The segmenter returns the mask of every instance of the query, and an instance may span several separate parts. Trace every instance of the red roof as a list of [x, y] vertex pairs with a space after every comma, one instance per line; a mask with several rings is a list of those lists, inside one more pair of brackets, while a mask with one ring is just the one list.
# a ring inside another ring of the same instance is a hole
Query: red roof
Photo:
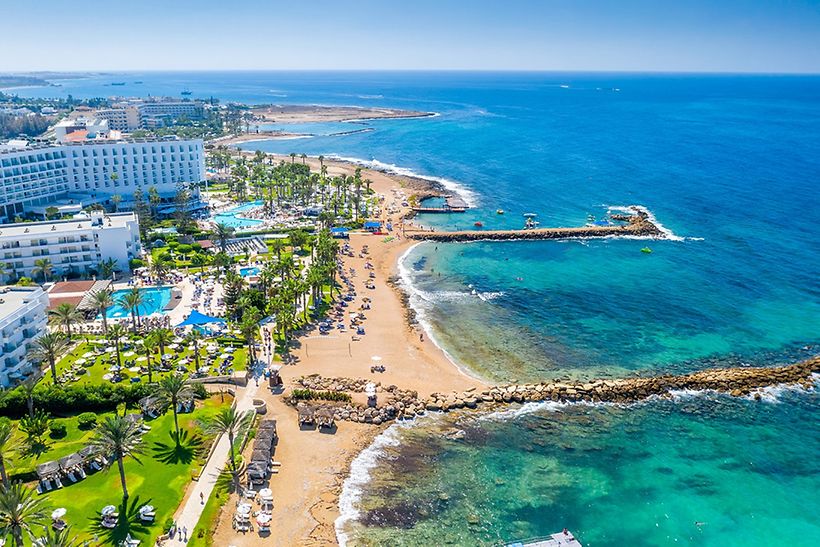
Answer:
[[88, 291], [95, 285], [95, 281], [91, 280], [85, 280], [81, 281], [56, 282], [49, 292], [49, 295], [52, 295], [62, 293], [76, 293]]
[[68, 297], [59, 297], [49, 298], [49, 305], [48, 309], [53, 309], [60, 305], [60, 304], [67, 303], [71, 304], [76, 307], [82, 300], [84, 296], [70, 296]]

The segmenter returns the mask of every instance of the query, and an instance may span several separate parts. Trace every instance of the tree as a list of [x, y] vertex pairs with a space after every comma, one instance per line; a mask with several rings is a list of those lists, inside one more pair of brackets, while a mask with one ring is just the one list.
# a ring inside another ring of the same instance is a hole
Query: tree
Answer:
[[111, 289], [106, 288], [93, 292], [90, 296], [90, 301], [97, 313], [101, 315], [103, 323], [104, 334], [108, 332], [107, 316], [107, 309], [114, 305], [113, 292]]
[[[110, 199], [113, 205], [114, 211], [112, 212], [116, 213], [118, 212], [119, 204], [122, 202], [123, 198], [120, 194], [113, 194]], [[112, 178], [116, 176], [116, 174], [112, 174]]]
[[252, 306], [243, 309], [242, 320], [240, 324], [240, 328], [246, 344], [248, 348], [249, 366], [252, 366], [256, 361], [256, 348], [255, 344], [259, 334], [259, 327], [258, 323], [261, 318], [261, 314], [257, 308]]
[[213, 258], [212, 263], [224, 272], [233, 264], [233, 260], [230, 256], [223, 252], [218, 252]]
[[45, 216], [47, 220], [51, 220], [59, 217], [60, 213], [58, 208], [53, 206], [50, 206], [46, 208], [45, 212]]
[[229, 239], [233, 237], [235, 231], [234, 228], [222, 223], [216, 223], [213, 236], [214, 242], [218, 244], [221, 253], [226, 253], [227, 243]]
[[11, 535], [16, 547], [24, 547], [24, 531], [32, 536], [32, 526], [41, 526], [47, 517], [47, 511], [45, 507], [45, 499], [36, 497], [33, 490], [18, 482], [9, 486], [0, 488], [0, 536], [5, 537]]
[[113, 280], [115, 272], [117, 268], [117, 260], [112, 257], [110, 257], [98, 263], [98, 270], [101, 277], [105, 279], [111, 278]]
[[8, 269], [7, 271], [8, 266], [9, 265], [4, 262], [0, 261], [0, 283], [4, 282], [4, 278], [8, 273]]
[[11, 422], [7, 417], [2, 417], [0, 420], [0, 476], [4, 488], [8, 488], [10, 484], [7, 474], [5, 464], [5, 459], [7, 455], [16, 450], [15, 442], [13, 436], [13, 427]]
[[42, 274], [44, 282], [47, 282], [53, 271], [53, 265], [49, 258], [42, 258], [34, 260], [34, 267], [32, 270], [32, 275]]
[[54, 385], [58, 383], [56, 367], [56, 363], [59, 358], [68, 348], [68, 342], [62, 333], [56, 332], [49, 332], [39, 337], [34, 341], [32, 349], [29, 352], [29, 358], [36, 362], [47, 362], [51, 369]]
[[62, 303], [53, 309], [49, 310], [48, 314], [50, 323], [58, 326], [64, 329], [68, 339], [70, 340], [72, 336], [71, 326], [82, 320], [82, 314], [78, 311], [76, 306], [66, 302], [67, 303]]
[[187, 341], [194, 346], [194, 353], [195, 365], [198, 371], [200, 365], [200, 359], [199, 344], [203, 337], [202, 333], [198, 329], [193, 328], [187, 337]]
[[66, 526], [62, 529], [58, 530], [51, 526], [44, 527], [43, 534], [36, 538], [35, 543], [38, 547], [80, 547], [81, 544], [76, 535], [71, 536], [71, 526]]
[[234, 444], [236, 432], [238, 433], [243, 424], [245, 417], [237, 412], [234, 406], [223, 407], [212, 417], [204, 421], [202, 425], [205, 432], [216, 435], [228, 434], [230, 457], [230, 465], [235, 485], [237, 488], [239, 477], [237, 471], [237, 464]]
[[139, 315], [140, 311], [139, 308], [143, 303], [143, 296], [140, 290], [137, 287], [133, 288], [119, 299], [119, 304], [130, 312], [132, 319], [132, 329], [135, 334], [139, 325]]
[[196, 252], [191, 256], [190, 260], [191, 264], [195, 267], [200, 267], [200, 273], [204, 272], [204, 267], [208, 262], [208, 257], [202, 253]]
[[152, 334], [145, 338], [143, 342], [142, 350], [146, 358], [146, 364], [148, 371], [148, 382], [152, 384], [153, 362], [153, 355], [158, 347], [156, 339]]
[[[139, 462], [138, 457], [143, 451], [140, 423], [134, 421], [130, 421], [123, 416], [115, 415], [107, 418], [98, 426], [91, 443], [100, 453], [113, 456], [113, 460], [117, 461], [124, 501], [129, 497], [123, 461], [125, 457], [130, 456]], [[108, 466], [112, 465], [113, 461], [109, 460]]]
[[178, 446], [180, 442], [178, 418], [178, 405], [183, 401], [193, 397], [193, 388], [180, 375], [172, 374], [161, 379], [156, 386], [155, 394], [163, 406], [172, 408], [174, 420], [175, 432], [175, 439]]
[[172, 341], [174, 337], [173, 333], [170, 329], [166, 328], [159, 328], [153, 331], [151, 335], [154, 339], [159, 347], [159, 351], [161, 355], [165, 353], [165, 349]]
[[37, 409], [32, 416], [26, 415], [21, 418], [19, 422], [19, 429], [27, 435], [26, 442], [31, 448], [43, 445], [43, 437], [48, 431], [51, 418], [49, 414], [42, 410]]
[[40, 375], [36, 374], [28, 377], [19, 385], [19, 388], [25, 397], [27, 404], [28, 415], [32, 417], [34, 416], [34, 394]]
[[115, 347], [115, 352], [118, 366], [122, 367], [121, 356], [121, 339], [127, 335], [127, 330], [121, 324], [117, 323], [110, 327], [107, 334], [109, 342], [113, 342]]

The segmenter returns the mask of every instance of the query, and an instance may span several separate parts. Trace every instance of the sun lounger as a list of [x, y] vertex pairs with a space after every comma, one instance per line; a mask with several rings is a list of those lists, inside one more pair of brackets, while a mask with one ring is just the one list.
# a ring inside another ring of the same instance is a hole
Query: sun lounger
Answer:
[[99, 471], [103, 468], [102, 467], [99, 462], [95, 460], [90, 463], [91, 468], [95, 470], [95, 471]]
[[141, 540], [133, 539], [129, 532], [126, 537], [125, 543], [126, 547], [135, 547], [139, 546]]
[[72, 483], [76, 483], [77, 482], [77, 478], [74, 476], [73, 472], [70, 471], [66, 473], [66, 476], [70, 479]]
[[87, 475], [86, 474], [82, 467], [78, 467], [77, 472], [81, 479], [85, 479]]
[[55, 477], [54, 480], [57, 488], [62, 488], [63, 486], [63, 485], [60, 480], [59, 477]]

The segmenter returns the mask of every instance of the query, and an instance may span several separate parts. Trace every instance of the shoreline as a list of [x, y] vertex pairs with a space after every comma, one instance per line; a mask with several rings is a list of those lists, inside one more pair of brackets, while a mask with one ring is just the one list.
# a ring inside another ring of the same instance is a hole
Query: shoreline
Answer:
[[[423, 325], [411, 320], [402, 292], [407, 290], [394, 282], [400, 278], [399, 261], [417, 242], [402, 237], [398, 226], [411, 212], [410, 207], [400, 205], [412, 195], [439, 195], [447, 190], [430, 180], [363, 168], [362, 176], [371, 180], [373, 190], [383, 197], [381, 220], [391, 219], [396, 227], [390, 236], [352, 233], [349, 240], [354, 256], [343, 256], [344, 268], [355, 268], [356, 300], [348, 304], [354, 310], [364, 296], [371, 299], [372, 308], [367, 311], [366, 332], [361, 341], [351, 342], [348, 334], [334, 333], [323, 336], [314, 330], [299, 333], [292, 352], [296, 365], [284, 365], [280, 372], [287, 394], [303, 375], [363, 377], [385, 385], [398, 385], [427, 397], [434, 392], [489, 388], [488, 382], [468, 374], [432, 340]], [[274, 457], [281, 465], [280, 472], [271, 478], [270, 485], [275, 499], [272, 526], [278, 532], [271, 537], [276, 545], [337, 545], [335, 522], [340, 515], [339, 499], [352, 463], [388, 426], [337, 421], [338, 430], [331, 434], [303, 430], [298, 426], [296, 409], [286, 404], [283, 396], [260, 390], [258, 396], [268, 404], [268, 413], [277, 419], [280, 437]], [[258, 544], [257, 534], [239, 535], [231, 528], [232, 511], [228, 500], [215, 532], [216, 544], [241, 546]], [[324, 163], [330, 176], [353, 173], [359, 164], [336, 159], [328, 159]], [[364, 289], [368, 260], [376, 273], [375, 289]], [[382, 356], [386, 371], [382, 373], [369, 371], [373, 356]], [[314, 171], [319, 169], [318, 158], [310, 157], [306, 161]], [[276, 160], [291, 161], [288, 156], [269, 154]], [[359, 253], [366, 244], [370, 254], [360, 258]]]

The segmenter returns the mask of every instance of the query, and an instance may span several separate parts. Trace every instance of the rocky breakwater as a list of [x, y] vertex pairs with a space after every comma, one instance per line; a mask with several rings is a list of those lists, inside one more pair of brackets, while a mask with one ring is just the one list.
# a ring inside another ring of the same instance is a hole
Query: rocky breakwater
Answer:
[[636, 236], [660, 239], [666, 237], [663, 231], [653, 223], [646, 212], [637, 208], [632, 208], [634, 214], [628, 215], [615, 215], [610, 219], [621, 223], [599, 226], [537, 228], [514, 230], [477, 230], [455, 231], [448, 232], [405, 229], [405, 236], [417, 240], [427, 240], [447, 242], [494, 240], [537, 240], [560, 239], [576, 239]]
[[[626, 404], [637, 402], [653, 396], [668, 396], [676, 390], [712, 390], [736, 396], [758, 395], [761, 388], [779, 385], [800, 385], [808, 389], [814, 386], [812, 374], [820, 372], [820, 356], [790, 366], [757, 368], [753, 367], [704, 370], [686, 375], [669, 375], [620, 379], [602, 379], [585, 382], [546, 382], [497, 386], [480, 391], [473, 388], [462, 392], [434, 393], [427, 397], [420, 397], [416, 391], [403, 390], [394, 385], [384, 386], [375, 382], [376, 404], [340, 403], [333, 406], [335, 419], [367, 423], [380, 424], [396, 419], [409, 419], [427, 412], [443, 412], [465, 408], [477, 408], [482, 405], [492, 405], [547, 401], [564, 402], [604, 402]], [[364, 393], [371, 380], [346, 378], [328, 378], [317, 375], [299, 378], [298, 383], [308, 389], [320, 391], [339, 391], [349, 393]]]

